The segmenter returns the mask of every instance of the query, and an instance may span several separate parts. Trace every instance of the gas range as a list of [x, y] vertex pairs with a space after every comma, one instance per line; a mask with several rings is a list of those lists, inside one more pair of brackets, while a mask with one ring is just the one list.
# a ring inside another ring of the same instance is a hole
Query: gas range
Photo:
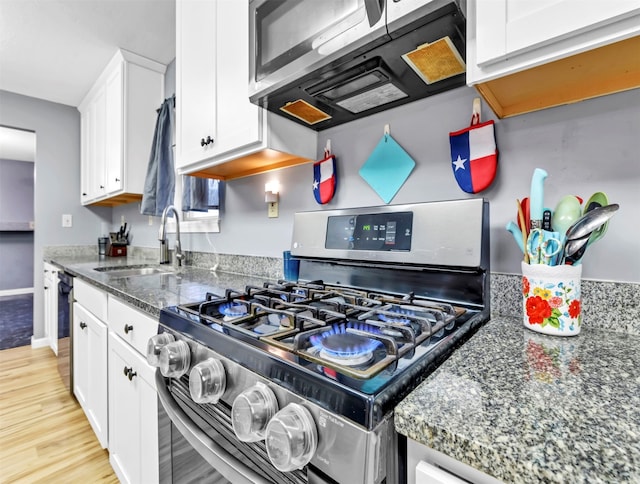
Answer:
[[[149, 361], [160, 367], [159, 386], [165, 382], [168, 395], [195, 413], [212, 405], [223, 418], [229, 445], [251, 461], [247, 467], [259, 467], [265, 482], [398, 482], [399, 456], [393, 428], [393, 408], [479, 327], [489, 316], [488, 202], [472, 200], [300, 213], [295, 216], [292, 253], [300, 259], [300, 280], [293, 282], [281, 281], [208, 295], [204, 301], [162, 309], [160, 319], [163, 331], [149, 342]], [[351, 444], [361, 449], [356, 455], [348, 449]], [[351, 443], [343, 448], [335, 442], [343, 441]], [[461, 233], [451, 227], [467, 227]], [[245, 482], [256, 482], [256, 475]]]

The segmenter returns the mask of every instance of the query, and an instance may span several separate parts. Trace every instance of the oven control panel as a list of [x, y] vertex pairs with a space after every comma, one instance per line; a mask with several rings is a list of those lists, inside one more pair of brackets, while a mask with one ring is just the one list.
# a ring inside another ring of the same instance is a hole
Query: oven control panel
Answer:
[[413, 212], [396, 212], [394, 213], [373, 213], [353, 215], [329, 216], [327, 220], [327, 224], [325, 248], [330, 249], [364, 250], [373, 251], [411, 251]]
[[390, 263], [462, 267], [477, 268], [488, 263], [489, 206], [487, 201], [478, 198], [472, 199], [407, 204], [403, 205], [297, 212], [294, 217], [291, 252], [294, 257], [299, 258]]

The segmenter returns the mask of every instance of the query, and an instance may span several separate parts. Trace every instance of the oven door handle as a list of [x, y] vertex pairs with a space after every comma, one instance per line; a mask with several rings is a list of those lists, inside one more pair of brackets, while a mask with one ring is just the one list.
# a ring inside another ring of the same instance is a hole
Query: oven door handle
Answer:
[[180, 408], [167, 388], [165, 380], [158, 368], [155, 376], [157, 393], [162, 405], [172, 422], [191, 446], [226, 479], [232, 482], [242, 484], [271, 484], [267, 480], [230, 454], [213, 440], [195, 424], [191, 418]]

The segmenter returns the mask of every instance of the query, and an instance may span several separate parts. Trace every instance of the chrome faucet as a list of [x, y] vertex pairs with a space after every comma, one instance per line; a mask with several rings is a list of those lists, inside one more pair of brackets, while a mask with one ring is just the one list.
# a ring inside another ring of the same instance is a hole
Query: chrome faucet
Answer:
[[166, 264], [170, 263], [168, 246], [166, 238], [166, 221], [168, 213], [171, 211], [173, 212], [176, 220], [176, 231], [175, 254], [179, 267], [184, 257], [181, 248], [179, 222], [179, 217], [178, 212], [174, 206], [170, 205], [165, 208], [162, 215], [160, 232], [159, 236], [160, 246], [160, 264]]

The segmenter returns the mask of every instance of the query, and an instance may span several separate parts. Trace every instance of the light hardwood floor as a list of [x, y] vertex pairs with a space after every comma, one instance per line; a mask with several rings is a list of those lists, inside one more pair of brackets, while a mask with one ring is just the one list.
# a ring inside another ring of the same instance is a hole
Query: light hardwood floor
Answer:
[[110, 465], [107, 450], [101, 448], [79, 404], [69, 395], [58, 374], [56, 357], [49, 348], [33, 349], [29, 346], [0, 351], [0, 483], [119, 483]]

